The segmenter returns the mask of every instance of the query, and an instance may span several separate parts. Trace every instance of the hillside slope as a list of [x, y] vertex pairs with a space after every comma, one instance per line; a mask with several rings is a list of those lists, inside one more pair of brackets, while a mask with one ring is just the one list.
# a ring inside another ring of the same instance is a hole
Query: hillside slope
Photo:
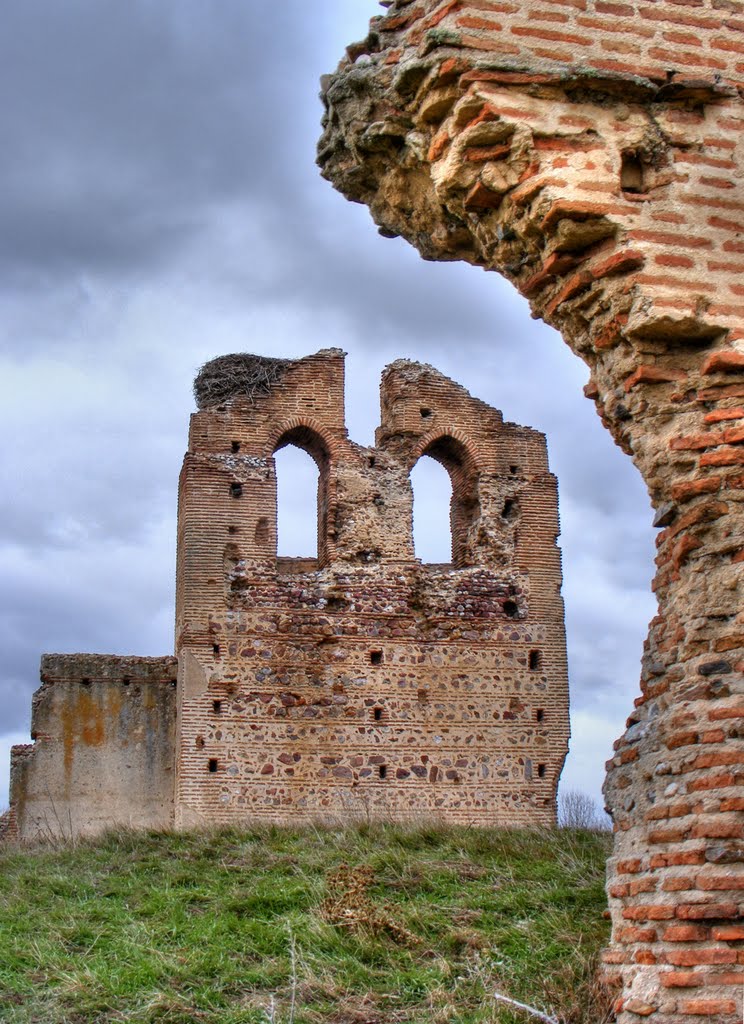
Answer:
[[197, 833], [113, 833], [100, 840], [65, 846], [0, 850], [0, 1019], [5, 1024], [95, 1024], [106, 1022], [189, 1024], [404, 1024], [520, 1024], [533, 1018], [492, 1001], [494, 990], [529, 1003], [571, 1024], [605, 1020], [607, 998], [592, 981], [599, 951], [608, 936], [603, 885], [607, 835], [572, 831], [534, 832], [376, 826], [371, 828], [222, 830]]

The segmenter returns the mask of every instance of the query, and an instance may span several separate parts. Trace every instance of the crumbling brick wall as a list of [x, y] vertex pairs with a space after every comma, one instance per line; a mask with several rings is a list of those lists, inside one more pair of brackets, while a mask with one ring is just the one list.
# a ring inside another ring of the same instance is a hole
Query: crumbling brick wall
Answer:
[[744, 352], [743, 334], [744, 202], [741, 192], [741, 88], [744, 83], [744, 6], [737, 0], [526, 0], [394, 0], [323, 86], [326, 112], [319, 159], [323, 172], [348, 198], [367, 203], [383, 234], [404, 236], [429, 259], [462, 259], [502, 273], [529, 299], [534, 313], [556, 327], [592, 370], [586, 391], [616, 441], [633, 459], [647, 482], [659, 530], [655, 590], [660, 604], [644, 652], [640, 695], [609, 768], [605, 794], [615, 822], [616, 844], [608, 872], [614, 944], [607, 954], [608, 974], [621, 984], [618, 1020], [679, 1021], [697, 1017], [738, 1022], [742, 971], [742, 774], [742, 540]]
[[[294, 362], [228, 356], [206, 365], [195, 385], [200, 411], [194, 415], [180, 485], [177, 593], [177, 642], [179, 665], [176, 823], [182, 825], [255, 819], [284, 822], [348, 817], [408, 820], [415, 816], [472, 824], [554, 823], [556, 788], [568, 741], [568, 696], [555, 478], [549, 473], [544, 435], [513, 424], [430, 367], [401, 360], [385, 369], [381, 393], [382, 417], [374, 448], [351, 443], [344, 424], [344, 353], [331, 349]], [[277, 559], [277, 497], [274, 452], [289, 443], [307, 451], [318, 463], [318, 559]], [[422, 455], [431, 455], [448, 470], [452, 483], [453, 565], [422, 565], [413, 556], [411, 468]]]
[[[201, 410], [193, 416], [179, 490], [175, 658], [130, 658], [90, 655], [45, 655], [32, 713], [32, 743], [12, 749], [10, 812], [0, 820], [0, 839], [93, 833], [114, 825], [169, 827], [260, 820], [284, 822], [349, 817], [408, 820], [413, 816], [473, 824], [554, 824], [556, 787], [568, 746], [568, 700], [556, 489], [543, 434], [511, 423], [432, 368], [401, 360], [385, 369], [381, 393], [382, 415], [375, 448], [351, 443], [344, 424], [344, 354], [335, 348], [293, 361], [241, 355], [217, 358], [203, 368], [194, 387]], [[318, 464], [318, 558], [277, 558], [277, 497], [274, 452], [290, 443], [308, 452]], [[442, 463], [451, 478], [452, 565], [422, 565], [413, 554], [411, 468], [425, 454]]]
[[112, 826], [167, 828], [173, 821], [176, 661], [173, 657], [153, 658], [88, 655], [44, 655], [41, 667], [42, 686], [34, 693], [31, 726], [32, 743], [11, 748], [10, 806], [7, 827], [9, 837], [28, 839], [94, 834]]

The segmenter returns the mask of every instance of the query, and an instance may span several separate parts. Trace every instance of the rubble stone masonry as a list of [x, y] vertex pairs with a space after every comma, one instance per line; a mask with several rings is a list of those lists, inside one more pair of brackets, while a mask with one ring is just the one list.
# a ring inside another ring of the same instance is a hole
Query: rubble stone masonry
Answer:
[[[146, 659], [87, 655], [45, 656], [33, 708], [32, 744], [13, 748], [10, 812], [0, 830], [20, 838], [97, 832], [110, 825], [185, 827], [248, 821], [426, 820], [483, 825], [553, 825], [556, 817], [556, 787], [568, 746], [568, 697], [556, 482], [549, 470], [544, 435], [516, 425], [429, 366], [399, 360], [383, 371], [380, 425], [373, 448], [349, 441], [344, 420], [344, 355], [332, 348], [295, 361], [248, 356], [224, 356], [204, 366], [194, 386], [198, 404], [180, 480], [177, 551], [176, 658]], [[306, 450], [319, 467], [317, 558], [277, 558], [277, 494], [274, 452], [288, 444]], [[422, 565], [413, 552], [411, 470], [423, 455], [443, 464], [451, 479], [452, 564]]]
[[617, 835], [607, 881], [614, 928], [606, 975], [619, 986], [618, 1021], [740, 1021], [744, 974], [743, 765], [744, 667], [742, 602], [744, 456], [744, 197], [741, 190], [744, 65], [744, 4], [736, 0], [393, 0], [323, 86], [326, 114], [318, 158], [324, 174], [350, 198], [367, 204], [383, 235], [403, 235], [428, 259], [461, 259], [503, 273], [530, 301], [534, 314], [556, 327], [592, 370], [586, 392], [613, 436], [642, 472], [656, 511], [658, 616], [652, 622], [642, 665], [641, 693], [610, 763], [605, 792]]
[[[278, 377], [264, 393], [248, 398], [239, 393], [205, 402], [194, 417], [180, 485], [177, 593], [177, 647], [180, 661], [176, 817], [179, 826], [249, 817], [277, 821], [356, 817], [406, 820], [419, 815], [447, 822], [482, 824], [554, 823], [556, 785], [568, 744], [568, 698], [555, 478], [548, 471], [545, 439], [532, 429], [515, 426], [432, 368], [400, 360], [386, 369], [381, 386], [382, 422], [372, 449], [349, 441], [344, 423], [344, 354], [334, 349], [278, 367]], [[307, 451], [318, 465], [318, 559], [277, 559], [275, 452], [289, 443]], [[453, 565], [422, 565], [413, 554], [411, 469], [421, 455], [431, 455], [448, 470], [452, 483]]]

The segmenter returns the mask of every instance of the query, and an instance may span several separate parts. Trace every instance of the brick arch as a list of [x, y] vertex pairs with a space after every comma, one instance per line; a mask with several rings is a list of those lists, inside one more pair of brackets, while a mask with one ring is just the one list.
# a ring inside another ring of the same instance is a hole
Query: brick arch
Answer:
[[276, 451], [288, 445], [294, 445], [307, 453], [315, 462], [318, 468], [317, 539], [318, 563], [322, 566], [328, 563], [332, 553], [331, 549], [335, 535], [335, 523], [337, 503], [333, 464], [339, 454], [338, 441], [315, 419], [308, 417], [292, 417], [278, 426], [271, 434], [266, 449], [267, 456], [273, 456]]
[[452, 542], [452, 564], [457, 567], [464, 567], [472, 563], [472, 546], [470, 542], [471, 527], [480, 515], [479, 489], [478, 485], [480, 474], [477, 450], [471, 440], [455, 428], [442, 427], [421, 438], [412, 451], [411, 471], [422, 456], [430, 456], [448, 472], [452, 488], [450, 507], [450, 523]]
[[[296, 416], [289, 418], [274, 428], [268, 438], [265, 450], [265, 457], [271, 457], [278, 450], [288, 444], [293, 444], [303, 449], [318, 462], [318, 457], [324, 457], [332, 461], [340, 455], [340, 446], [337, 438], [323, 425], [313, 418]], [[303, 440], [302, 432], [306, 432], [310, 446], [297, 442]], [[319, 445], [313, 444], [312, 439], [313, 435], [319, 441]]]
[[456, 427], [444, 425], [428, 433], [418, 440], [410, 454], [410, 469], [412, 469], [418, 460], [425, 454], [429, 454], [427, 450], [440, 440], [450, 438], [459, 443], [466, 456], [465, 460], [472, 472], [479, 473], [482, 469], [480, 454], [476, 446], [469, 437]]
[[[660, 607], [646, 640], [640, 693], [608, 766], [605, 796], [615, 823], [615, 849], [607, 870], [613, 930], [607, 976], [623, 990], [616, 1007], [620, 1024], [675, 1024], [688, 1016], [741, 1024], [741, 1002], [731, 996], [744, 977], [739, 948], [740, 902], [731, 895], [744, 890], [744, 865], [734, 848], [744, 834], [744, 782], [725, 766], [741, 761], [742, 706], [735, 689], [744, 667], [744, 635], [741, 624], [744, 517], [744, 305], [741, 301], [742, 246], [741, 151], [743, 64], [731, 5], [713, 0], [616, 6], [588, 1], [561, 5], [560, 26], [539, 20], [554, 4], [521, 4], [492, 17], [479, 0], [442, 4], [440, 0], [394, 1], [325, 85], [326, 116], [319, 157], [323, 175], [350, 199], [367, 204], [383, 235], [405, 237], [427, 260], [461, 260], [504, 275], [588, 365], [592, 376], [585, 390], [617, 444], [632, 457], [647, 484], [659, 529], [654, 590]], [[694, 27], [698, 48], [689, 46], [678, 26]]]

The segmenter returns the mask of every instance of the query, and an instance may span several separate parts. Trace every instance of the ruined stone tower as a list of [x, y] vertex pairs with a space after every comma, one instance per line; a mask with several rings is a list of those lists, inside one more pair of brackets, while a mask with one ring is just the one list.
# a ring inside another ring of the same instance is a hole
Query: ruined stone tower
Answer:
[[693, 1018], [740, 1024], [744, 961], [744, 734], [744, 615], [742, 598], [744, 551], [744, 205], [743, 186], [744, 3], [733, 0], [382, 0], [385, 10], [322, 86], [326, 110], [319, 160], [324, 175], [349, 198], [367, 204], [383, 235], [405, 236], [427, 259], [463, 260], [504, 274], [530, 302], [534, 314], [557, 328], [592, 371], [586, 390], [604, 423], [644, 476], [656, 513], [658, 614], [652, 622], [642, 665], [641, 692], [609, 764], [605, 793], [615, 824], [615, 850], [608, 869], [614, 943], [606, 955], [607, 977], [619, 985], [618, 1021], [675, 1024]]
[[[406, 820], [416, 816], [477, 825], [554, 824], [556, 789], [568, 742], [568, 696], [555, 478], [549, 473], [544, 435], [512, 423], [429, 366], [399, 360], [384, 370], [375, 448], [351, 443], [344, 424], [344, 353], [331, 349], [294, 361], [247, 356], [226, 356], [205, 365], [195, 384], [197, 402], [179, 486], [175, 660], [47, 655], [42, 664], [43, 686], [34, 697], [33, 745], [13, 749], [10, 829], [23, 837], [42, 831], [96, 831], [111, 824], [185, 827], [252, 820], [291, 822], [355, 817]], [[274, 452], [293, 444], [311, 454], [319, 469], [317, 559], [277, 558], [277, 496]], [[424, 454], [443, 464], [451, 481], [452, 564], [423, 565], [413, 556], [411, 469]]]

